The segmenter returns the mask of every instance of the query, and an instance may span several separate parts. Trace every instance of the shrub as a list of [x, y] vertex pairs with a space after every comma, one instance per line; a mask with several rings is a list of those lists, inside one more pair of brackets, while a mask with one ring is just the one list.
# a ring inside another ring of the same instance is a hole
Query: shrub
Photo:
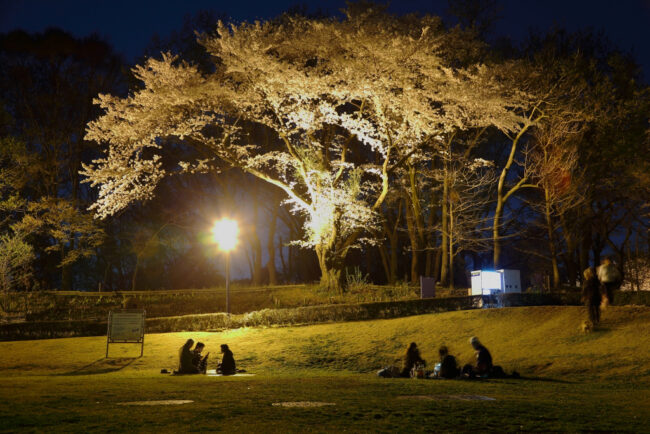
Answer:
[[650, 306], [650, 291], [617, 291], [614, 295], [614, 305], [629, 305]]
[[[304, 324], [389, 318], [452, 310], [472, 309], [480, 306], [481, 296], [446, 297], [422, 300], [414, 298], [415, 288], [403, 285], [394, 287], [372, 287], [368, 292], [354, 295], [340, 295], [318, 294], [317, 290], [297, 287], [287, 289], [241, 292], [236, 294], [236, 305], [243, 306], [250, 311], [240, 311], [228, 317], [225, 313], [204, 313], [222, 310], [226, 302], [213, 292], [189, 292], [177, 294], [114, 294], [99, 297], [63, 296], [50, 293], [23, 293], [5, 294], [1, 297], [3, 308], [27, 312], [26, 319], [31, 322], [0, 324], [0, 340], [32, 339], [72, 336], [102, 335], [106, 333], [106, 320], [109, 311], [135, 305], [147, 311], [147, 332], [160, 332], [214, 330], [236, 327], [245, 327]], [[580, 305], [580, 294], [577, 290], [568, 292], [505, 294], [502, 300], [505, 306]], [[615, 294], [614, 305], [641, 305], [650, 306], [650, 292], [640, 291], [620, 291]], [[53, 317], [75, 318], [66, 321], [42, 319]], [[392, 300], [370, 302], [388, 298]]]
[[[146, 319], [146, 333], [189, 331], [219, 330], [229, 328], [283, 325], [291, 325], [392, 318], [419, 314], [477, 308], [481, 297], [463, 297], [457, 298], [415, 300], [354, 304], [339, 304], [320, 306], [311, 306], [288, 309], [265, 309], [253, 312], [228, 316], [224, 313], [217, 313], [151, 318]], [[106, 334], [106, 321], [60, 321], [38, 322], [0, 325], [0, 340], [10, 340], [99, 335]]]
[[346, 282], [347, 286], [346, 290], [352, 293], [360, 293], [367, 292], [370, 286], [367, 273], [364, 276], [359, 267], [354, 267], [351, 272], [349, 268], [346, 268]]

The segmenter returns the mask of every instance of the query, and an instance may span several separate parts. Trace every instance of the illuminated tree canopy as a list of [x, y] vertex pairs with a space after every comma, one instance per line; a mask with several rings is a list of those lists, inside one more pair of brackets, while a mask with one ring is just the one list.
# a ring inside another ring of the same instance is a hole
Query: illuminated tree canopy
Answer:
[[[93, 186], [99, 186], [99, 198], [92, 208], [101, 219], [114, 214], [135, 201], [151, 199], [160, 180], [174, 174], [216, 171], [225, 163], [282, 188], [295, 213], [305, 215], [305, 236], [299, 243], [316, 250], [324, 284], [332, 288], [339, 286], [342, 264], [349, 249], [364, 241], [364, 233], [377, 224], [377, 213], [389, 191], [396, 170], [411, 159], [430, 159], [453, 132], [492, 126], [504, 132], [516, 131], [521, 122], [516, 112], [525, 99], [513, 89], [502, 85], [492, 71], [483, 65], [459, 66], [449, 48], [464, 45], [467, 36], [445, 30], [436, 17], [394, 17], [379, 11], [348, 14], [344, 20], [285, 17], [277, 21], [218, 26], [218, 37], [201, 36], [199, 40], [215, 61], [213, 73], [203, 75], [196, 67], [165, 53], [160, 60], [151, 58], [133, 70], [142, 85], [125, 98], [101, 94], [96, 101], [104, 114], [88, 125], [86, 139], [109, 144], [105, 156], [84, 167], [83, 173]], [[191, 161], [171, 161], [173, 154], [165, 151], [179, 142], [196, 150], [197, 158]], [[258, 140], [262, 133], [272, 140]]]

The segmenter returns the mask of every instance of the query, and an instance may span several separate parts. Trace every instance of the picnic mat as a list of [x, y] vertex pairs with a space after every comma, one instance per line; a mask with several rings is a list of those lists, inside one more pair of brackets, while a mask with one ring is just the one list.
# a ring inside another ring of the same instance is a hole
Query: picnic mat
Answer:
[[[207, 370], [206, 373], [207, 376], [225, 376], [217, 373], [215, 369], [210, 369], [212, 370]], [[229, 377], [244, 376], [253, 376], [256, 374], [250, 373], [237, 373], [233, 375], [228, 375]]]

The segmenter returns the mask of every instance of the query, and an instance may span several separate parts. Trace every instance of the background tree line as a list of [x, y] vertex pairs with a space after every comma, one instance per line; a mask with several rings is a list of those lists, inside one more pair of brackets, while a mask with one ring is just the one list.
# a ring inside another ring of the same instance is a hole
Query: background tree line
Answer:
[[[187, 20], [183, 28], [166, 39], [156, 38], [133, 70], [100, 37], [76, 38], [56, 29], [33, 35], [18, 31], [0, 36], [2, 107], [0, 119], [0, 279], [3, 290], [70, 289], [144, 289], [206, 287], [220, 283], [213, 248], [206, 240], [212, 217], [228, 210], [239, 211], [252, 284], [315, 281], [335, 290], [345, 286], [347, 268], [375, 283], [417, 282], [420, 275], [435, 276], [444, 286], [466, 286], [468, 268], [521, 268], [527, 285], [545, 286], [576, 285], [581, 270], [611, 251], [622, 265], [648, 262], [648, 156], [650, 97], [638, 66], [629, 55], [611, 46], [603, 35], [591, 32], [568, 33], [560, 29], [532, 35], [520, 45], [503, 39], [487, 43], [495, 5], [454, 1], [451, 9], [460, 24], [453, 25], [433, 16], [392, 16], [379, 6], [362, 3], [351, 4], [344, 19], [309, 15], [298, 9], [259, 25], [218, 26], [219, 15], [207, 11]], [[100, 189], [81, 182], [88, 176]], [[99, 106], [92, 103], [99, 93], [104, 95]]]

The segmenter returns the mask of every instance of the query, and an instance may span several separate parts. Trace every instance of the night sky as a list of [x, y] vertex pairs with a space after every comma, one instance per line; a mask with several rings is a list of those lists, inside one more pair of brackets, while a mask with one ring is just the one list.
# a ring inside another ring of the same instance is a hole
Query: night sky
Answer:
[[[148, 1], [120, 0], [104, 1], [56, 0], [0, 0], [0, 32], [4, 33], [18, 28], [31, 32], [40, 32], [49, 27], [59, 27], [79, 37], [95, 32], [104, 37], [131, 62], [141, 54], [153, 35], [167, 36], [170, 32], [181, 28], [184, 15], [194, 15], [197, 11], [210, 9], [227, 15], [236, 20], [248, 20], [269, 18], [279, 14], [292, 5], [301, 4], [307, 6], [310, 11], [319, 10], [335, 13], [345, 5], [345, 0], [313, 0], [309, 1], [283, 0], [270, 1], [250, 0], [223, 1], [217, 0], [172, 1], [168, 0]], [[532, 29], [547, 30], [555, 24], [573, 30], [591, 27], [597, 30], [604, 30], [612, 42], [622, 49], [633, 52], [637, 60], [643, 67], [647, 82], [650, 74], [650, 0], [500, 0], [501, 8], [500, 19], [495, 30], [495, 35], [507, 35], [518, 41]], [[392, 2], [391, 10], [400, 13], [414, 11], [429, 12], [444, 16], [447, 0], [403, 0]]]

